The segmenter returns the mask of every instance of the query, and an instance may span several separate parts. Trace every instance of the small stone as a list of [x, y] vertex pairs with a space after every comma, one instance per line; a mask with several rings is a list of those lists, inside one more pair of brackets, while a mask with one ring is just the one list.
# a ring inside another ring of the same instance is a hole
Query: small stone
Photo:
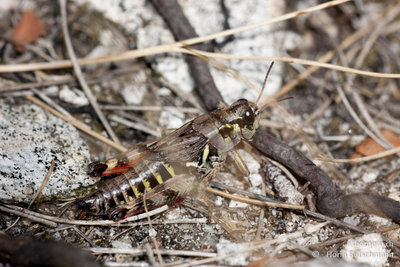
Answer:
[[84, 93], [81, 91], [75, 88], [71, 88], [68, 86], [64, 85], [60, 91], [59, 94], [60, 99], [65, 102], [69, 103], [75, 106], [82, 106], [90, 104]]

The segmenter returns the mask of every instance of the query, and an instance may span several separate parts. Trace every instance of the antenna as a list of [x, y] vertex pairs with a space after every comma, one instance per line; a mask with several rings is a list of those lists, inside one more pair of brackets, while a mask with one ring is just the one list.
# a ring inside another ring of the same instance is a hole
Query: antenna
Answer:
[[261, 98], [261, 97], [263, 94], [265, 87], [267, 79], [269, 75], [274, 64], [274, 61], [272, 61], [269, 67], [264, 80], [262, 88], [258, 97], [257, 98], [256, 103], [255, 101], [256, 106], [257, 104]]
[[286, 100], [293, 99], [293, 97], [292, 96], [288, 96], [286, 97], [280, 98], [276, 100], [272, 100], [272, 101], [265, 104], [259, 108], [259, 112], [261, 112], [267, 107], [271, 104], [273, 103], [280, 102]]

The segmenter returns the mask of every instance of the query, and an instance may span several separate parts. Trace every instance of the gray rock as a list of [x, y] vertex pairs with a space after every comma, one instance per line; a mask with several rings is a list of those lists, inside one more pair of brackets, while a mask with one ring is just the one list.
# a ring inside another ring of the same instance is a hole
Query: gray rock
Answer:
[[51, 164], [51, 160], [55, 159], [55, 168], [48, 182], [43, 190], [42, 195], [49, 197], [53, 196], [62, 197], [70, 196], [77, 187], [94, 183], [94, 179], [89, 177], [85, 173], [89, 158], [88, 147], [80, 137], [78, 131], [71, 125], [56, 117], [33, 104], [11, 105], [0, 99], [0, 199], [10, 200], [28, 203], [39, 188]]

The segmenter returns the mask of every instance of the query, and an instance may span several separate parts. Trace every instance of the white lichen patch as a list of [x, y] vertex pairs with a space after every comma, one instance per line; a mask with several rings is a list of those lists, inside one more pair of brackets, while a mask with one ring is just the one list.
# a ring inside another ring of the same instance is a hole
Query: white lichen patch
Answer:
[[390, 252], [387, 248], [385, 243], [380, 235], [375, 233], [373, 234], [369, 234], [347, 241], [340, 253], [341, 257], [348, 261], [354, 262], [365, 263], [369, 264], [372, 266], [387, 266], [388, 262], [387, 262]]
[[126, 237], [123, 238], [118, 240], [113, 240], [111, 243], [112, 247], [114, 248], [127, 249], [132, 248], [132, 245], [130, 239]]
[[85, 95], [82, 91], [75, 88], [70, 88], [69, 86], [65, 85], [63, 85], [59, 93], [59, 98], [63, 101], [67, 103], [71, 104], [75, 106], [82, 106], [87, 105], [90, 103], [89, 102]]
[[360, 223], [360, 219], [359, 215], [354, 215], [352, 216], [347, 216], [343, 218], [343, 221], [346, 223], [356, 226]]
[[163, 110], [160, 115], [159, 124], [159, 125], [162, 129], [173, 130], [178, 128], [182, 126], [184, 122], [184, 114], [176, 110]]
[[[216, 246], [217, 248], [218, 256], [221, 256], [241, 251], [241, 250], [248, 249], [251, 243], [243, 243], [239, 244], [237, 243], [233, 243], [227, 240], [222, 238]], [[243, 266], [248, 264], [249, 262], [248, 257], [249, 259], [249, 253], [247, 252], [240, 252], [233, 256], [224, 259], [219, 262], [223, 264], [231, 266]]]
[[280, 197], [287, 199], [287, 202], [293, 204], [302, 204], [304, 197], [294, 186], [293, 184], [287, 177], [282, 174], [280, 169], [272, 165], [269, 165], [268, 169], [269, 173], [269, 176], [273, 184], [275, 191], [278, 193]]
[[232, 200], [231, 200], [229, 204], [229, 208], [245, 208], [249, 207], [249, 204], [243, 202]]
[[366, 183], [370, 183], [375, 181], [379, 174], [379, 170], [369, 170], [368, 172], [363, 174], [362, 177], [362, 181]]
[[94, 179], [90, 178], [86, 175], [86, 167], [88, 163], [89, 155], [88, 147], [80, 137], [78, 132], [73, 126], [46, 112], [38, 106], [29, 104], [23, 105], [9, 105], [3, 101], [0, 102], [0, 198], [28, 203], [39, 188], [51, 164], [51, 160], [55, 159], [55, 168], [48, 182], [41, 193], [45, 196], [70, 196], [77, 187], [94, 183]]
[[388, 226], [392, 224], [392, 220], [391, 220], [387, 218], [382, 217], [375, 215], [369, 215], [368, 217], [369, 221], [379, 224], [381, 226]]
[[190, 76], [189, 68], [185, 63], [183, 57], [158, 57], [154, 66], [169, 82], [171, 84], [175, 87], [178, 88], [185, 93], [189, 93], [192, 89], [194, 85], [192, 80]]
[[138, 105], [142, 103], [145, 94], [147, 90], [147, 77], [145, 71], [138, 71], [133, 74], [132, 75], [132, 80], [128, 81], [125, 82], [122, 86], [121, 95], [126, 103], [130, 105]]

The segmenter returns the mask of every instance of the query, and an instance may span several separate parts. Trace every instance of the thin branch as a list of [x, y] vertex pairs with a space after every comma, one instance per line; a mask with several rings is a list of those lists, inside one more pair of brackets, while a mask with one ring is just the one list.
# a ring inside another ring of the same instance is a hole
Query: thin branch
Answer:
[[[149, 233], [150, 231], [154, 232], [154, 227], [153, 229], [152, 221], [150, 217], [149, 210], [148, 210], [146, 201], [147, 199], [146, 192], [143, 196], [143, 204], [145, 211], [146, 218], [149, 225]], [[159, 246], [157, 241], [154, 235], [150, 234], [152, 240], [155, 247], [158, 259], [160, 264], [163, 264], [164, 262], [159, 250]]]
[[167, 205], [165, 205], [160, 207], [156, 209], [149, 211], [146, 215], [145, 213], [132, 216], [117, 222], [110, 220], [97, 220], [93, 221], [81, 220], [73, 220], [52, 216], [47, 215], [39, 213], [20, 207], [12, 205], [0, 204], [0, 209], [9, 213], [17, 215], [22, 217], [31, 218], [31, 217], [35, 219], [35, 221], [42, 220], [44, 224], [48, 223], [52, 227], [56, 227], [58, 223], [74, 225], [91, 225], [106, 226], [104, 225], [113, 226], [121, 226], [129, 222], [137, 221], [145, 218], [148, 216], [153, 216], [161, 213], [169, 209]]
[[57, 223], [53, 222], [48, 220], [34, 215], [28, 214], [26, 212], [19, 210], [14, 209], [11, 207], [6, 207], [2, 205], [0, 205], [0, 210], [7, 213], [16, 215], [22, 217], [23, 217], [36, 222], [41, 223], [50, 227], [52, 227], [54, 228], [58, 226]]
[[243, 197], [234, 195], [220, 191], [210, 187], [209, 187], [205, 189], [207, 191], [220, 196], [227, 198], [245, 203], [262, 206], [275, 207], [290, 209], [299, 210], [304, 210], [304, 206], [286, 203], [282, 203], [267, 201], [262, 201]]
[[33, 96], [28, 95], [26, 98], [41, 107], [52, 113], [56, 116], [70, 123], [77, 128], [82, 131], [106, 144], [107, 144], [113, 147], [121, 152], [123, 152], [127, 150], [126, 148], [99, 134], [88, 128], [88, 126], [75, 119], [72, 119], [67, 117], [59, 112], [53, 108], [49, 106]]
[[201, 113], [201, 110], [197, 108], [184, 107], [166, 106], [151, 106], [131, 105], [124, 106], [118, 105], [103, 105], [99, 107], [104, 110], [114, 110], [135, 111], [161, 111], [165, 110], [172, 111], [177, 111], [183, 113], [192, 113], [197, 114]]
[[220, 53], [200, 51], [201, 50], [195, 50], [191, 51], [184, 48], [177, 48], [173, 51], [191, 54], [197, 53], [207, 57], [213, 58], [228, 59], [242, 60], [263, 61], [276, 61], [290, 63], [296, 63], [304, 65], [312, 66], [334, 70], [342, 72], [346, 72], [359, 75], [372, 77], [379, 78], [385, 78], [400, 79], [400, 74], [396, 73], [381, 73], [368, 71], [331, 64], [317, 61], [287, 57], [277, 57], [255, 56], [244, 56], [232, 55]]
[[[231, 35], [279, 22], [294, 18], [308, 13], [317, 11], [347, 2], [351, 0], [334, 0], [336, 1], [331, 1], [303, 10], [290, 13], [271, 19], [266, 20], [255, 24], [251, 24], [205, 36], [193, 38], [174, 43], [136, 50], [131, 50], [118, 55], [95, 58], [78, 59], [79, 66], [122, 61], [158, 54], [169, 52], [174, 52], [176, 48], [188, 46], [212, 40], [217, 38]], [[69, 60], [63, 60], [61, 61], [56, 61], [49, 63], [37, 63], [6, 65], [0, 65], [0, 73], [16, 72], [50, 69], [68, 68], [72, 67], [72, 62]], [[276, 61], [280, 61], [277, 58]], [[400, 74], [399, 76], [396, 78], [400, 78]]]
[[[49, 105], [53, 107], [58, 111], [67, 117], [71, 119], [74, 119], [72, 115], [67, 111], [59, 105], [56, 103], [49, 97], [46, 94], [35, 88], [31, 88], [31, 89], [33, 92], [35, 94], [45, 102]], [[90, 129], [89, 126], [88, 129]]]
[[96, 100], [84, 78], [80, 67], [77, 61], [77, 59], [73, 48], [68, 29], [67, 21], [66, 4], [66, 0], [59, 0], [61, 13], [62, 24], [62, 28], [65, 42], [69, 56], [71, 59], [74, 71], [78, 79], [80, 84], [88, 99], [90, 103], [107, 132], [111, 138], [115, 143], [120, 144], [120, 143], [114, 132], [108, 122], [103, 113], [99, 107]]
[[131, 128], [141, 131], [153, 136], [157, 137], [161, 137], [161, 135], [160, 131], [154, 130], [139, 123], [136, 123], [113, 114], [109, 118], [114, 121], [124, 125]]
[[50, 168], [49, 169], [44, 179], [43, 180], [41, 185], [38, 191], [36, 192], [28, 206], [28, 210], [30, 208], [33, 203], [42, 191], [46, 185], [49, 180], [50, 177], [53, 171], [55, 164], [55, 163], [54, 159], [52, 159]]
[[[127, 254], [135, 256], [138, 256], [145, 255], [146, 252], [145, 249], [139, 248], [104, 248], [95, 247], [91, 248], [87, 248], [84, 250], [88, 250], [94, 254]], [[197, 257], [205, 257], [207, 258], [214, 257], [218, 254], [215, 253], [198, 251], [176, 250], [170, 250], [160, 249], [160, 254], [164, 255], [173, 256]]]
[[336, 72], [333, 72], [333, 76], [337, 81], [335, 86], [340, 97], [345, 107], [350, 114], [354, 121], [364, 130], [366, 134], [383, 147], [387, 147], [388, 146], [372, 132], [363, 122], [359, 117], [348, 100], [343, 90], [339, 84], [338, 78]]
[[353, 162], [357, 163], [370, 161], [373, 160], [379, 159], [390, 156], [395, 154], [400, 153], [400, 146], [392, 149], [388, 150], [369, 156], [361, 157], [362, 158], [346, 159], [342, 159], [328, 158], [323, 156], [319, 156], [315, 158], [322, 161], [337, 163], [349, 163]]

